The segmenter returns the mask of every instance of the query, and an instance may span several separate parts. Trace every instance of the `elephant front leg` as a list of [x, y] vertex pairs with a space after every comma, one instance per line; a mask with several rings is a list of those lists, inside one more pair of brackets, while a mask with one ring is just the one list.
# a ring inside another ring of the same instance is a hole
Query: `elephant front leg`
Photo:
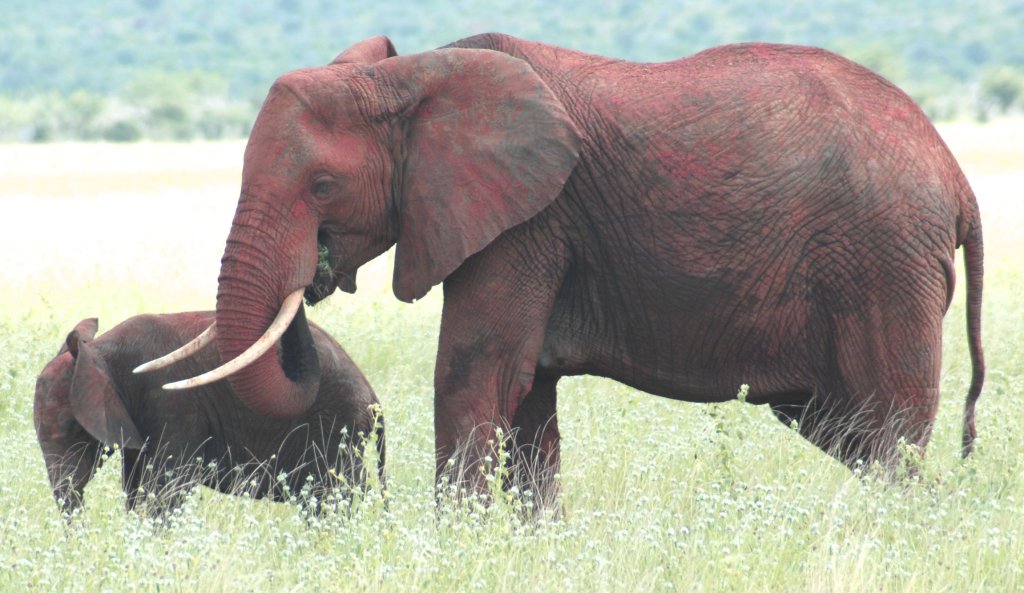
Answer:
[[188, 493], [196, 482], [201, 470], [190, 463], [180, 464], [174, 456], [159, 455], [155, 456], [136, 450], [127, 449], [122, 451], [123, 456], [122, 475], [122, 487], [126, 495], [125, 506], [127, 511], [133, 511], [153, 518], [164, 519], [183, 504]]
[[536, 378], [528, 392], [515, 398], [518, 402], [513, 411], [502, 413], [496, 409], [487, 410], [456, 399], [454, 405], [441, 398], [435, 405], [435, 427], [437, 439], [437, 478], [443, 493], [458, 500], [466, 495], [478, 494], [487, 504], [497, 488], [518, 493], [519, 501], [528, 505], [534, 514], [557, 506], [559, 490], [556, 477], [560, 468], [560, 440], [556, 412], [556, 385], [558, 378]]
[[[532, 371], [509, 372], [516, 376], [506, 385], [501, 379], [503, 362], [486, 356], [476, 357], [472, 368], [460, 369], [446, 364], [448, 370], [438, 381], [435, 405], [436, 476], [441, 493], [461, 502], [466, 495], [479, 495], [487, 505], [490, 501], [490, 497], [506, 480], [505, 474], [521, 456], [516, 449], [517, 440], [514, 420], [532, 388]], [[454, 380], [464, 372], [466, 381]]]
[[[506, 470], [540, 469], [539, 463], [558, 470], [558, 433], [554, 418], [556, 377], [535, 381], [536, 367], [558, 286], [555, 281], [525, 278], [520, 271], [501, 266], [500, 254], [469, 263], [445, 281], [445, 299], [435, 379], [435, 427], [437, 480], [443, 494], [453, 494], [460, 500], [464, 494], [477, 494], [486, 499], [511, 478], [519, 480], [523, 473], [508, 477]], [[550, 501], [551, 480], [537, 479], [533, 493], [537, 501]], [[509, 278], [520, 278], [519, 284], [510, 284]], [[540, 471], [546, 477], [552, 472]]]
[[94, 441], [81, 441], [59, 453], [49, 453], [44, 451], [49, 478], [53, 486], [53, 494], [64, 518], [70, 520], [83, 503], [85, 487], [92, 478], [100, 462], [100, 445]]
[[126, 495], [125, 506], [127, 511], [135, 511], [146, 499], [146, 493], [143, 486], [143, 475], [150, 460], [138, 450], [122, 450], [122, 473], [121, 478], [122, 488]]

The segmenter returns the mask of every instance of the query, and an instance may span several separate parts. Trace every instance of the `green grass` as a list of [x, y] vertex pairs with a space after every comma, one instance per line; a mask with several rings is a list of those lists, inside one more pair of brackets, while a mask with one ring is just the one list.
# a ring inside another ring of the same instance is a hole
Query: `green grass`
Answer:
[[[331, 331], [365, 372], [384, 404], [388, 433], [390, 501], [386, 506], [375, 489], [348, 515], [330, 513], [310, 523], [300, 506], [247, 500], [198, 489], [165, 528], [124, 511], [116, 456], [86, 489], [86, 510], [66, 528], [51, 497], [31, 420], [35, 377], [79, 318], [99, 315], [102, 331], [132, 313], [210, 308], [223, 232], [235, 195], [218, 185], [195, 198], [217, 214], [187, 238], [178, 237], [159, 220], [132, 220], [88, 208], [98, 197], [87, 192], [62, 205], [61, 211], [96, 230], [70, 237], [41, 228], [21, 234], [38, 249], [0, 242], [4, 257], [25, 272], [3, 272], [0, 323], [0, 591], [583, 591], [1024, 591], [1024, 434], [1024, 263], [1016, 248], [1019, 209], [988, 210], [984, 335], [989, 374], [978, 408], [979, 447], [968, 461], [959, 460], [960, 425], [970, 369], [964, 332], [963, 275], [945, 325], [943, 398], [933, 438], [918, 480], [892, 485], [856, 477], [776, 421], [766, 409], [735, 402], [710, 406], [667, 401], [594, 377], [560, 382], [559, 419], [563, 440], [564, 519], [525, 525], [503, 504], [478, 514], [436, 512], [433, 490], [432, 375], [441, 300], [437, 290], [415, 305], [403, 305], [390, 295], [387, 257], [360, 273], [358, 295], [336, 295], [310, 311], [310, 317]], [[156, 205], [179, 195], [172, 188], [126, 195], [125, 204], [147, 199]], [[47, 210], [57, 199], [43, 189], [25, 207]], [[1008, 204], [1017, 184], [981, 204]], [[119, 226], [144, 223], [147, 228], [117, 232]], [[12, 199], [0, 184], [0, 205]]]

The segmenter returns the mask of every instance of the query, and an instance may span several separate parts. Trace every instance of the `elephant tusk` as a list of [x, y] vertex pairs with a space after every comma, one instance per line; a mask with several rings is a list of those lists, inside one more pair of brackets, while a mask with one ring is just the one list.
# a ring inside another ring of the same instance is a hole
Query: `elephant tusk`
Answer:
[[157, 359], [141, 364], [133, 370], [133, 373], [143, 373], [161, 369], [181, 360], [187, 359], [214, 341], [216, 337], [216, 324], [213, 323], [195, 338], [186, 344], [175, 350]]
[[260, 338], [255, 341], [247, 350], [234, 359], [213, 370], [192, 378], [167, 384], [162, 387], [168, 390], [175, 390], [186, 389], [205, 385], [224, 378], [244, 368], [256, 360], [274, 346], [287, 329], [301, 305], [305, 288], [300, 288], [285, 298], [277, 315], [271, 324]]

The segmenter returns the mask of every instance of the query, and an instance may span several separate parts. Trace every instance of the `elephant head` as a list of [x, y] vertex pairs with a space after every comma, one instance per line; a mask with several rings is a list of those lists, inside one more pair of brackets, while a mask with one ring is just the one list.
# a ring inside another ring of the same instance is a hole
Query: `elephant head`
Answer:
[[[505, 54], [486, 50], [446, 49], [398, 57], [387, 38], [375, 37], [350, 48], [325, 67], [298, 70], [283, 75], [273, 85], [256, 120], [245, 151], [240, 196], [222, 261], [217, 298], [217, 341], [223, 363], [236, 357], [261, 338], [288, 296], [304, 293], [307, 301], [317, 302], [338, 288], [353, 293], [357, 268], [396, 244], [393, 290], [399, 300], [410, 302], [421, 297], [502, 232], [536, 215], [556, 198], [578, 160], [579, 135], [561, 103], [527, 63]], [[315, 397], [314, 352], [295, 337], [229, 377], [233, 388], [251, 409], [270, 416], [293, 416], [305, 410]]]
[[102, 354], [95, 352], [90, 343], [97, 331], [98, 323], [94, 318], [81, 321], [68, 335], [57, 355], [44, 369], [37, 379], [34, 404], [34, 424], [55, 498], [65, 503], [70, 511], [80, 503], [83, 489], [95, 470], [100, 447], [117, 445], [129, 448], [141, 448], [143, 442], [122, 401], [118, 396]]

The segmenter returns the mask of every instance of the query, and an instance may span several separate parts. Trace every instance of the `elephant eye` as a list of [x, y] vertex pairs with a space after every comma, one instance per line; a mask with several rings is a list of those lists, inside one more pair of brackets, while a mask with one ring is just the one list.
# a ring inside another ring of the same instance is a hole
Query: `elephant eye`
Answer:
[[320, 198], [325, 198], [329, 196], [333, 184], [330, 179], [322, 178], [315, 181], [313, 185], [312, 191], [314, 195]]

